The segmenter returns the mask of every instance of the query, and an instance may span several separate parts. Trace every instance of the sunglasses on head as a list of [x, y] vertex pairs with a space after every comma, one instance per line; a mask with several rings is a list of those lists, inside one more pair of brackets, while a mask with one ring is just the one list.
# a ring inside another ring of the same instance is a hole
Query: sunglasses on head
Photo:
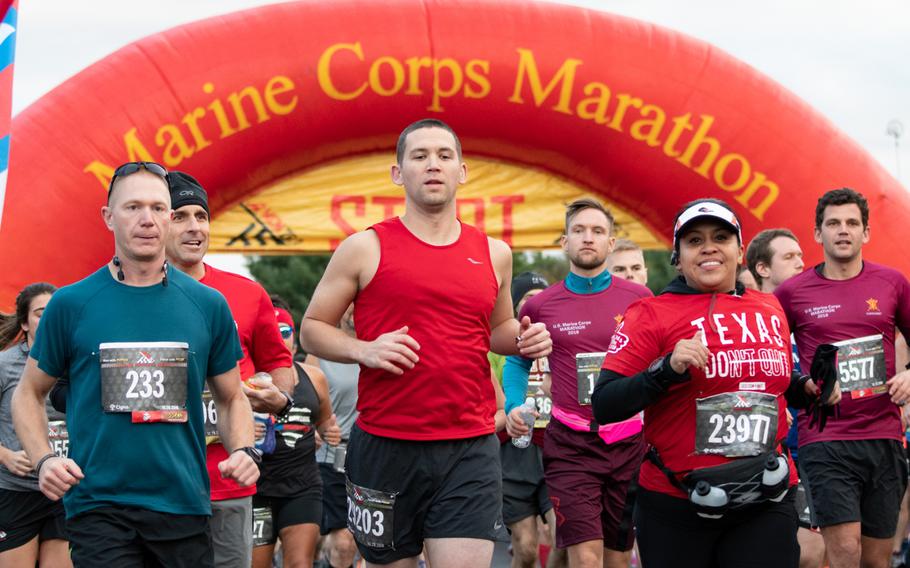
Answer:
[[145, 162], [139, 161], [137, 162], [128, 162], [120, 166], [115, 170], [110, 182], [108, 195], [110, 195], [114, 185], [115, 180], [119, 177], [125, 177], [135, 173], [143, 169], [153, 174], [163, 178], [169, 186], [169, 177], [167, 169], [163, 166], [154, 162]]

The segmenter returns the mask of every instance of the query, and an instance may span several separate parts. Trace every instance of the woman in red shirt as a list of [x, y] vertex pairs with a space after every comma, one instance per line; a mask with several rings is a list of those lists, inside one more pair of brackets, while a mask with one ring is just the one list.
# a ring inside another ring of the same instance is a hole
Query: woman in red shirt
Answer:
[[640, 471], [638, 504], [635, 519], [643, 564], [649, 568], [669, 566], [798, 566], [799, 550], [796, 538], [797, 516], [793, 501], [797, 476], [791, 459], [781, 453], [781, 440], [787, 435], [786, 397], [793, 406], [806, 407], [817, 389], [806, 377], [793, 376], [789, 329], [780, 305], [773, 296], [746, 289], [736, 281], [736, 268], [743, 260], [743, 246], [739, 220], [727, 203], [707, 198], [686, 204], [674, 222], [674, 251], [671, 260], [681, 274], [659, 296], [632, 303], [614, 333], [591, 404], [598, 423], [616, 422], [644, 410], [644, 435], [651, 449]]

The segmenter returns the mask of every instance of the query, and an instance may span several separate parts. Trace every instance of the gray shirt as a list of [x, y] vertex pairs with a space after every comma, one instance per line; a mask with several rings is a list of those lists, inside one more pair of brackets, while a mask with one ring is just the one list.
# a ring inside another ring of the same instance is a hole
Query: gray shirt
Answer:
[[[29, 350], [26, 342], [21, 342], [0, 353], [0, 445], [12, 451], [18, 451], [22, 449], [13, 427], [11, 405], [13, 393], [23, 373]], [[23, 491], [24, 490], [38, 490], [38, 483], [37, 476], [32, 472], [23, 478], [10, 472], [5, 466], [0, 465], [0, 489]], [[48, 399], [46, 405], [48, 421], [61, 421], [65, 419], [65, 415], [53, 409]]]
[[[332, 409], [342, 433], [342, 438], [347, 441], [358, 414], [356, 409], [357, 403], [357, 390], [360, 366], [356, 364], [345, 364], [319, 359], [319, 366], [326, 376], [329, 387], [329, 391]], [[316, 453], [317, 462], [334, 463], [335, 448], [324, 443]]]

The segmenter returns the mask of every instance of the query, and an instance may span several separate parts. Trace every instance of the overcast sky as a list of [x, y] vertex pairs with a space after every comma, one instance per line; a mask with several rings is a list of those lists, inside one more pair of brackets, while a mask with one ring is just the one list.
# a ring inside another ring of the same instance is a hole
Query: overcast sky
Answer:
[[[844, 0], [766, 0], [761, 3], [697, 0], [565, 0], [561, 3], [580, 5], [660, 24], [710, 42], [772, 77], [799, 95], [867, 149], [893, 176], [898, 177], [894, 139], [885, 133], [889, 121], [897, 119], [907, 126], [900, 153], [904, 186], [910, 179], [910, 140], [910, 3], [906, 0], [870, 0], [862, 3]], [[14, 114], [72, 75], [119, 48], [141, 38], [184, 23], [269, 3], [252, 0], [92, 0], [84, 3], [67, 0], [21, 0], [13, 101]]]

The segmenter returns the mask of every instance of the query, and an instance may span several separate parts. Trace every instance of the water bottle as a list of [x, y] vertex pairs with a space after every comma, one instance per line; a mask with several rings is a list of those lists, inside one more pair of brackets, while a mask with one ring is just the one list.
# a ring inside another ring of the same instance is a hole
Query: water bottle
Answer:
[[256, 438], [254, 446], [265, 454], [270, 454], [274, 452], [276, 443], [274, 422], [270, 414], [266, 413], [253, 412], [254, 422], [262, 423], [265, 427], [265, 432], [263, 436]]
[[787, 492], [788, 487], [785, 481], [789, 476], [789, 468], [788, 463], [785, 457], [781, 456], [769, 455], [762, 477], [762, 484], [767, 492], [779, 486], [783, 486], [780, 494], [770, 498], [770, 500], [777, 502], [781, 501]]
[[526, 434], [512, 439], [512, 443], [515, 447], [523, 449], [528, 447], [531, 442], [535, 420], [534, 412], [535, 410], [534, 402], [527, 402], [520, 407], [521, 411], [520, 415], [522, 419], [529, 428], [529, 432]]
[[348, 440], [343, 438], [335, 448], [335, 451], [333, 463], [333, 470], [339, 473], [345, 473], [345, 463]]
[[726, 492], [719, 487], [712, 486], [706, 481], [702, 480], [697, 483], [695, 488], [690, 495], [690, 501], [696, 505], [698, 515], [702, 517], [717, 519], [722, 517], [729, 500]]

